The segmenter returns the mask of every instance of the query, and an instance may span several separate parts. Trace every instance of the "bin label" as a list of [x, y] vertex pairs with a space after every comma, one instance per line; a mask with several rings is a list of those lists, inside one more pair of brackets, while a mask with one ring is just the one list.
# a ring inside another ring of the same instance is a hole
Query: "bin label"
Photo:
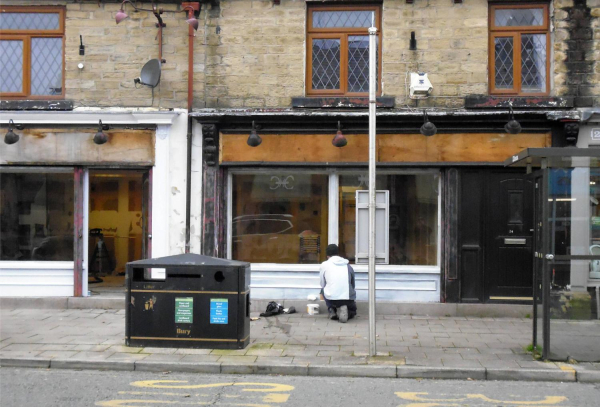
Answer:
[[211, 299], [210, 314], [210, 324], [228, 324], [228, 299]]
[[186, 297], [184, 298], [175, 298], [175, 323], [189, 323], [189, 324], [193, 323], [193, 297]]

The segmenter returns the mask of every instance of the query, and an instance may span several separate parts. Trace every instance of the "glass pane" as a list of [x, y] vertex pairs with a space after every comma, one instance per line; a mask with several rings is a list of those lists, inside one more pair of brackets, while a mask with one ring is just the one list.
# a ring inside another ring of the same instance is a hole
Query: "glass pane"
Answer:
[[336, 89], [340, 88], [340, 39], [314, 39], [312, 49], [312, 86], [314, 90]]
[[271, 174], [233, 174], [232, 214], [232, 259], [258, 263], [301, 263], [316, 264], [325, 260], [325, 249], [327, 245], [328, 227], [328, 176], [312, 174], [287, 172], [280, 172]]
[[527, 9], [520, 8], [516, 9], [495, 9], [495, 25], [500, 27], [505, 26], [542, 26], [544, 21], [543, 10], [542, 8], [537, 8]]
[[56, 30], [60, 28], [60, 13], [0, 13], [0, 30]]
[[313, 28], [369, 28], [375, 24], [375, 12], [371, 10], [365, 10], [361, 11], [313, 11]]
[[62, 52], [63, 38], [32, 38], [31, 49], [31, 95], [58, 95], [62, 94], [63, 50]]
[[499, 37], [495, 39], [495, 87], [498, 89], [513, 89], [513, 38], [511, 37], [505, 38]]
[[522, 82], [522, 92], [546, 92], [546, 34], [524, 34], [521, 36]]
[[0, 43], [0, 92], [13, 93], [18, 93], [23, 92], [23, 41], [17, 40], [2, 40]]
[[[348, 92], [369, 92], [369, 36], [348, 36]], [[376, 54], [376, 66], [378, 66], [378, 54]], [[378, 71], [377, 73], [376, 80], [378, 80]]]
[[90, 173], [89, 216], [89, 226], [90, 232], [88, 244], [88, 260], [90, 276], [101, 277], [112, 274], [124, 275], [126, 263], [142, 259], [142, 181], [143, 173], [134, 171], [119, 171], [93, 170]]
[[73, 257], [74, 187], [73, 173], [21, 173], [1, 172], [0, 177], [0, 260], [23, 261], [39, 260], [72, 261]]
[[549, 186], [548, 206], [551, 252], [557, 255], [598, 255], [598, 260], [556, 260], [549, 263], [550, 281], [550, 295], [548, 299], [551, 319], [549, 356], [553, 359], [565, 359], [569, 357], [579, 361], [595, 361], [600, 353], [600, 324], [579, 323], [573, 320], [597, 320], [599, 295], [595, 288], [600, 286], [600, 191], [600, 169], [580, 167], [568, 169], [550, 169]]
[[[404, 265], [437, 265], [438, 219], [438, 192], [439, 174], [382, 174], [377, 176], [376, 185], [377, 190], [389, 190], [390, 217], [389, 222], [389, 264]], [[355, 262], [356, 205], [355, 190], [368, 190], [368, 172], [357, 174], [344, 174], [340, 176], [339, 185], [340, 206], [339, 215], [339, 244], [342, 257], [348, 258], [351, 262]]]

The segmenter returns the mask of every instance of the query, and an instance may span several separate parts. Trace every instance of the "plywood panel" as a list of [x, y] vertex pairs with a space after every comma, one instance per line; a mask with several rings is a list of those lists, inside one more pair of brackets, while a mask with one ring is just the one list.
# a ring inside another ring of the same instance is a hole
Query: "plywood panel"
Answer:
[[[551, 146], [551, 137], [549, 133], [539, 134], [496, 134], [484, 133], [478, 134], [461, 133], [457, 134], [440, 134], [430, 137], [426, 137], [420, 134], [377, 134], [377, 161], [382, 162], [502, 162], [508, 157], [526, 148]], [[246, 142], [248, 134], [221, 134], [220, 162], [288, 162], [292, 163], [313, 162], [361, 162], [366, 163], [368, 159], [368, 135], [346, 135], [348, 145], [340, 149], [330, 144], [334, 134], [305, 135], [301, 134], [275, 134], [261, 135], [263, 142], [259, 147], [249, 147]]]
[[102, 145], [93, 144], [93, 137], [97, 130], [81, 129], [26, 129], [17, 132], [20, 136], [20, 140], [11, 146], [0, 142], [0, 164], [62, 164], [66, 165], [81, 164], [109, 164], [154, 165], [154, 130], [109, 130], [104, 132], [109, 136], [108, 142]]
[[384, 162], [502, 162], [508, 157], [528, 147], [551, 147], [551, 134], [491, 134], [487, 133], [477, 134], [465, 133], [463, 134], [440, 134], [430, 137], [410, 134], [406, 135], [378, 135], [378, 160]]
[[295, 163], [310, 162], [368, 162], [368, 136], [358, 135], [346, 135], [348, 142], [347, 146], [340, 148], [333, 146], [331, 142], [335, 134], [274, 134], [260, 135], [263, 141], [259, 147], [251, 147], [247, 145], [248, 134], [225, 134], [220, 137], [221, 143], [220, 162], [291, 162]]

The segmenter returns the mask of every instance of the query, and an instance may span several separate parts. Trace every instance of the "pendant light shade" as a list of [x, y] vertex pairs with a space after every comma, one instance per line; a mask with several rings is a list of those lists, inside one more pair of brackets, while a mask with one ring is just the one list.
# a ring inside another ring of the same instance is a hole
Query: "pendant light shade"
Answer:
[[512, 102], [510, 102], [509, 105], [510, 112], [510, 116], [509, 120], [504, 127], [506, 133], [513, 134], [518, 134], [522, 131], [522, 127], [519, 122], [515, 120], [512, 106]]
[[256, 131], [255, 123], [253, 120], [252, 125], [252, 129], [249, 136], [247, 140], [247, 144], [252, 147], [256, 147], [260, 145], [262, 142], [262, 140]]
[[94, 135], [93, 142], [98, 145], [100, 145], [104, 144], [108, 141], [108, 137], [103, 131], [103, 126], [101, 120], [99, 120], [98, 130], [96, 134]]
[[429, 121], [426, 111], [424, 111], [424, 123], [421, 127], [420, 129], [420, 133], [425, 136], [432, 136], [436, 134], [437, 133], [437, 129], [435, 125]]
[[15, 144], [15, 143], [19, 141], [20, 136], [18, 134], [14, 133], [13, 128], [14, 123], [12, 119], [9, 120], [9, 125], [7, 134], [5, 135], [4, 142], [9, 145]]
[[338, 120], [338, 129], [335, 137], [333, 138], [332, 143], [334, 146], [339, 148], [343, 147], [347, 145], [347, 141], [346, 137], [342, 134], [341, 128], [341, 124]]
[[124, 11], [123, 6], [123, 4], [121, 8], [116, 14], [115, 19], [117, 24], [118, 24], [124, 20], [129, 17]]

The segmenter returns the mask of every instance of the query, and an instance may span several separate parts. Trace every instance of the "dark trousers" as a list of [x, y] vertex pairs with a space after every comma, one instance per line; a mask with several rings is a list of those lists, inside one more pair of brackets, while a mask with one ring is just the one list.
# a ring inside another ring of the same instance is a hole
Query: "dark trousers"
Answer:
[[355, 316], [357, 312], [357, 308], [355, 300], [328, 300], [325, 296], [324, 298], [325, 302], [328, 309], [331, 309], [337, 312], [338, 308], [345, 305], [348, 309], [349, 319]]

